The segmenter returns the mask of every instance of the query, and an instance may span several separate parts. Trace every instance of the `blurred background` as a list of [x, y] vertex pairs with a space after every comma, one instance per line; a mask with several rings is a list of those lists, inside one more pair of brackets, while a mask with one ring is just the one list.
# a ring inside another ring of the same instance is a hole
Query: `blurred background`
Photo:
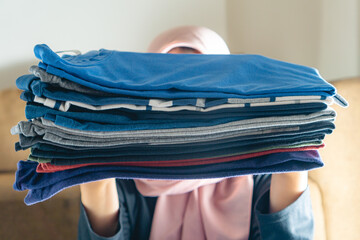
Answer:
[[144, 51], [152, 39], [159, 33], [169, 28], [180, 25], [199, 25], [208, 27], [216, 31], [225, 39], [233, 53], [255, 53], [282, 60], [318, 68], [325, 79], [329, 81], [347, 77], [360, 76], [360, 5], [358, 0], [291, 0], [254, 1], [248, 0], [174, 0], [170, 1], [162, 0], [109, 0], [105, 1], [85, 0], [70, 1], [20, 0], [0, 0], [0, 23], [2, 34], [0, 40], [2, 51], [0, 58], [0, 88], [14, 86], [14, 81], [20, 73], [27, 73], [29, 62], [37, 63], [33, 53], [34, 44], [45, 43], [55, 50], [77, 49], [83, 52], [101, 48], [129, 51]]
[[256, 1], [246, 0], [110, 0], [101, 1], [89, 0], [66, 0], [60, 1], [32, 0], [0, 0], [0, 46], [2, 51], [0, 55], [0, 232], [0, 239], [76, 239], [79, 198], [78, 188], [71, 189], [43, 203], [28, 207], [23, 203], [24, 193], [13, 192], [12, 187], [17, 160], [27, 158], [28, 152], [14, 152], [14, 144], [17, 140], [17, 136], [11, 136], [9, 129], [19, 121], [24, 119], [24, 103], [19, 100], [19, 93], [15, 88], [15, 79], [21, 75], [27, 74], [30, 66], [39, 62], [33, 55], [33, 48], [36, 44], [45, 43], [55, 51], [76, 49], [82, 52], [104, 48], [112, 50], [144, 52], [152, 39], [162, 31], [180, 25], [196, 25], [205, 26], [217, 32], [224, 38], [233, 54], [260, 54], [272, 58], [317, 68], [322, 76], [338, 88], [338, 92], [349, 101], [350, 107], [346, 109], [338, 109], [337, 130], [327, 138], [326, 147], [322, 152], [326, 167], [310, 174], [313, 183], [312, 191], [317, 219], [317, 239], [360, 239], [360, 222], [359, 218], [360, 206], [359, 187], [355, 184], [360, 181], [359, 169], [360, 161], [356, 150], [359, 145], [360, 100], [358, 96], [360, 79], [360, 0], [260, 0]]

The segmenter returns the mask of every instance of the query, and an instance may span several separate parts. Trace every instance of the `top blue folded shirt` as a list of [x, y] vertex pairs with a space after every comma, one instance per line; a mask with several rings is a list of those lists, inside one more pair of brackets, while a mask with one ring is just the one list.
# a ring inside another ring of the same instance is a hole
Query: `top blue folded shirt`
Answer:
[[247, 98], [308, 95], [335, 96], [336, 92], [335, 88], [321, 77], [316, 69], [272, 59], [258, 55], [213, 55], [191, 54], [168, 54], [124, 52], [101, 49], [97, 51], [92, 51], [79, 55], [65, 55], [61, 57], [54, 52], [45, 44], [35, 45], [34, 50], [36, 57], [43, 61], [38, 64], [49, 73], [59, 76], [91, 88], [113, 93], [144, 97], [170, 98], [172, 99], [190, 97], [221, 98], [235, 97], [240, 98]]

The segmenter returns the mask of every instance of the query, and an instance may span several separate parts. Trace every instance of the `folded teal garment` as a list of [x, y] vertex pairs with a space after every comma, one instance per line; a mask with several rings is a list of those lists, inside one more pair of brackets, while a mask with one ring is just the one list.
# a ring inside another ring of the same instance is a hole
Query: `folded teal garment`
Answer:
[[[52, 158], [48, 159], [53, 165], [67, 165], [86, 164], [93, 163], [134, 162], [132, 163], [141, 162], [153, 162], [174, 161], [186, 159], [187, 160], [218, 158], [227, 157], [250, 154], [268, 151], [297, 148], [306, 147], [313, 147], [320, 146], [323, 142], [320, 140], [310, 140], [312, 141], [291, 142], [281, 145], [281, 143], [273, 142], [272, 144], [252, 145], [245, 147], [231, 147], [220, 149], [203, 149], [197, 152], [175, 154], [177, 153], [170, 153], [166, 154], [155, 151], [151, 153], [143, 154], [134, 152], [126, 153], [123, 156], [89, 157], [65, 159]], [[38, 158], [30, 155], [28, 159], [35, 161], [39, 160], [44, 162], [45, 158]]]
[[157, 155], [173, 154], [196, 153], [202, 151], [224, 149], [237, 146], [238, 150], [243, 149], [250, 150], [247, 148], [262, 147], [277, 144], [300, 144], [306, 142], [323, 140], [326, 134], [310, 133], [304, 136], [301, 134], [293, 136], [284, 136], [260, 139], [250, 139], [243, 140], [236, 138], [237, 140], [230, 141], [227, 138], [226, 141], [220, 142], [218, 141], [214, 143], [212, 142], [198, 146], [197, 144], [176, 144], [156, 146], [152, 145], [140, 145], [123, 147], [113, 148], [80, 150], [74, 150], [48, 145], [32, 148], [31, 151], [32, 156], [42, 158], [72, 159], [83, 158], [96, 158], [120, 156], [141, 155], [152, 155], [159, 154]]

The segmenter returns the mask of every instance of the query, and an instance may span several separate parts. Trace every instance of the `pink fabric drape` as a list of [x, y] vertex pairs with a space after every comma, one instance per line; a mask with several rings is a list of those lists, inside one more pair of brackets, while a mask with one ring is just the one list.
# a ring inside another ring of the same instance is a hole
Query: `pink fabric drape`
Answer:
[[188, 180], [177, 181], [163, 180], [135, 180], [137, 188], [142, 195], [147, 196], [159, 196], [156, 205], [152, 225], [150, 237], [151, 240], [157, 240], [166, 239], [170, 240], [191, 239], [203, 240], [220, 239], [224, 240], [231, 239], [248, 239], [250, 225], [253, 182], [251, 175], [231, 178], [224, 179]]

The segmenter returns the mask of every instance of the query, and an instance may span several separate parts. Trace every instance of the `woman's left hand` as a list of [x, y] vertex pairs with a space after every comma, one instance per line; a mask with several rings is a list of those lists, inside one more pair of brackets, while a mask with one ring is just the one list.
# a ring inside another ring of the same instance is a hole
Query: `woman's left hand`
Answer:
[[308, 171], [303, 171], [301, 172], [292, 172], [276, 174], [272, 174], [271, 180], [270, 195], [270, 204], [269, 209], [270, 213], [277, 212], [285, 208], [295, 201], [302, 193], [306, 190], [308, 182]]

